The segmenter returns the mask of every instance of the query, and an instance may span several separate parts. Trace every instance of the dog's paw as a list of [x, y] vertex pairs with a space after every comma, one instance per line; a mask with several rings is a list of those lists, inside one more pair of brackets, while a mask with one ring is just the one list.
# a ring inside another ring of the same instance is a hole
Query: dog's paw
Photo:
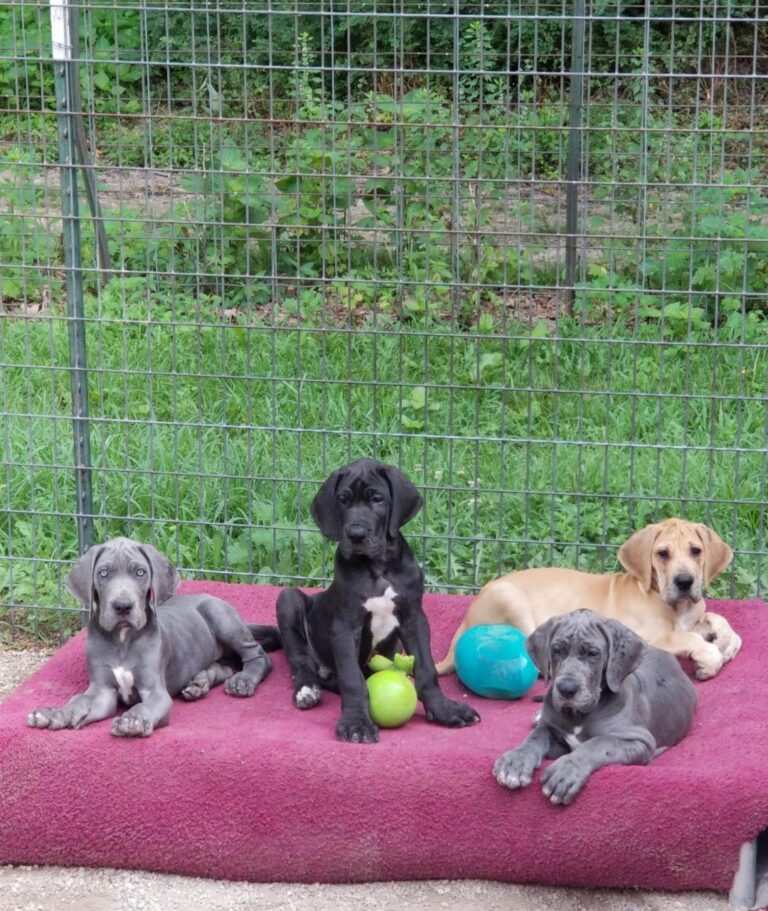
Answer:
[[296, 707], [300, 709], [309, 709], [314, 707], [320, 703], [322, 695], [322, 691], [320, 687], [316, 685], [304, 685], [295, 691], [293, 697], [293, 701]]
[[693, 657], [696, 667], [696, 677], [700, 680], [706, 680], [716, 676], [721, 669], [725, 661], [724, 657], [720, 650], [714, 645], [710, 643], [704, 643], [701, 648], [697, 650]]
[[228, 679], [225, 683], [224, 688], [225, 692], [229, 695], [239, 697], [248, 697], [253, 696], [257, 685], [255, 680], [247, 673], [241, 671]]
[[211, 687], [209, 676], [207, 671], [202, 671], [195, 676], [190, 682], [180, 693], [181, 698], [187, 701], [194, 701], [202, 698], [207, 695]]
[[707, 643], [714, 645], [720, 652], [726, 662], [732, 660], [741, 649], [742, 643], [741, 637], [735, 632], [724, 618], [717, 614], [707, 612], [694, 630], [700, 633]]
[[516, 789], [524, 787], [530, 784], [533, 774], [540, 764], [536, 757], [526, 750], [516, 748], [505, 753], [496, 760], [493, 767], [493, 774], [498, 783], [510, 789]]
[[554, 804], [570, 804], [584, 786], [589, 777], [591, 770], [570, 753], [555, 760], [542, 774], [542, 792]]
[[442, 696], [438, 699], [432, 699], [424, 703], [426, 718], [431, 722], [450, 727], [462, 727], [471, 725], [480, 721], [480, 715], [468, 704], [456, 702]]
[[339, 739], [346, 742], [359, 743], [373, 743], [378, 742], [379, 734], [377, 726], [367, 719], [363, 718], [346, 718], [342, 717], [338, 723], [336, 729], [336, 734]]
[[730, 636], [724, 641], [718, 640], [716, 643], [720, 649], [725, 662], [732, 660], [738, 653], [742, 646], [742, 640], [739, 635], [732, 631]]
[[50, 730], [60, 730], [71, 726], [70, 720], [62, 709], [44, 708], [32, 710], [27, 717], [27, 725], [31, 727], [40, 728], [46, 728]]
[[114, 736], [125, 737], [147, 737], [151, 735], [153, 731], [152, 723], [138, 714], [127, 712], [121, 716], [113, 719], [111, 727], [111, 732]]

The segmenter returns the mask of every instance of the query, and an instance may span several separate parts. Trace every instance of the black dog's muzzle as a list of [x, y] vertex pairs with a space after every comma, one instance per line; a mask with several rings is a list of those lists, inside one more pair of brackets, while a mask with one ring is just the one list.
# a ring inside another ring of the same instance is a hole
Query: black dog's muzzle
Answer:
[[359, 545], [364, 544], [369, 534], [369, 529], [362, 524], [358, 523], [349, 524], [345, 529], [345, 534], [350, 543], [354, 545]]
[[385, 540], [367, 523], [358, 520], [347, 523], [344, 527], [342, 538], [340, 542], [343, 555], [348, 558], [355, 556], [361, 556], [373, 559], [377, 558], [383, 552], [385, 545]]

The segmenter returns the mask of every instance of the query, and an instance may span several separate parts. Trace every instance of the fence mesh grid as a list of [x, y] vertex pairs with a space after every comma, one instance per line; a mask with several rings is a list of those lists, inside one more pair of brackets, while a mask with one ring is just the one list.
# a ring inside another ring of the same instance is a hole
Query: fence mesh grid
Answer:
[[[229, 0], [76, 2], [65, 128], [82, 137], [76, 162], [62, 162], [49, 3], [15, 0], [0, 7], [0, 334], [3, 502], [0, 506], [0, 636], [62, 637], [80, 622], [62, 581], [78, 549], [78, 496], [74, 468], [66, 273], [81, 280], [87, 380], [95, 540], [123, 533], [153, 542], [189, 575], [245, 581], [318, 583], [329, 577], [331, 549], [312, 523], [308, 503], [329, 471], [358, 456], [399, 464], [425, 494], [425, 509], [407, 528], [432, 589], [471, 591], [499, 572], [535, 562], [614, 570], [617, 545], [648, 521], [679, 514], [711, 525], [736, 549], [736, 560], [712, 593], [750, 596], [766, 585], [765, 509], [768, 317], [768, 19], [757, 0], [677, 2], [458, 0]], [[60, 193], [67, 173], [78, 191], [81, 268], [72, 264]], [[88, 178], [94, 178], [97, 209], [89, 207]]]

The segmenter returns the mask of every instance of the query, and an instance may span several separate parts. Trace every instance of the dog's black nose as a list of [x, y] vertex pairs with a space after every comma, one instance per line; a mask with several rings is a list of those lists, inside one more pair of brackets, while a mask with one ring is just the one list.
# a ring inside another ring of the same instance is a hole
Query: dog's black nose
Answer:
[[563, 696], [567, 698], [573, 697], [579, 691], [579, 684], [571, 678], [565, 677], [556, 681], [556, 686], [559, 693]]
[[349, 540], [354, 543], [360, 543], [365, 540], [367, 532], [364, 526], [357, 524], [352, 524], [346, 527], [346, 533]]
[[677, 588], [682, 591], [688, 591], [692, 586], [695, 578], [689, 573], [683, 572], [678, 574], [674, 578], [674, 582]]
[[112, 602], [112, 607], [117, 614], [127, 614], [133, 609], [133, 602], [128, 599], [117, 599]]

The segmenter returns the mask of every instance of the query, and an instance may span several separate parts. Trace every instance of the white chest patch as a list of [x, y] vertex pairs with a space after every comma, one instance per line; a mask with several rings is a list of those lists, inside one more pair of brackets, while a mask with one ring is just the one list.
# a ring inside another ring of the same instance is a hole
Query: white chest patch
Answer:
[[396, 592], [392, 586], [388, 585], [383, 595], [367, 599], [362, 605], [371, 615], [372, 646], [374, 648], [399, 626], [398, 621], [394, 613]]
[[120, 696], [125, 703], [129, 702], [134, 688], [134, 678], [132, 672], [120, 666], [112, 669]]
[[566, 742], [573, 750], [583, 742], [579, 736], [583, 727], [579, 726], [573, 729], [573, 731], [565, 736]]

